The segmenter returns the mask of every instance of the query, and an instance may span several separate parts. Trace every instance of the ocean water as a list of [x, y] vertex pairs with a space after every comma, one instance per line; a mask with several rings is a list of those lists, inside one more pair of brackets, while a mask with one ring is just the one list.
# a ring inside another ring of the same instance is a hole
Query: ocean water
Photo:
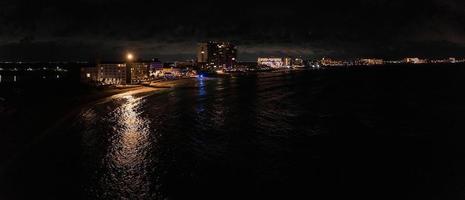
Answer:
[[372, 199], [463, 199], [465, 192], [465, 128], [465, 66], [409, 66], [282, 72], [271, 72], [224, 78], [194, 79], [187, 87], [137, 94], [125, 94], [81, 108], [77, 114], [53, 129], [2, 172], [0, 196], [9, 199], [246, 199], [284, 198], [329, 199], [353, 198]]

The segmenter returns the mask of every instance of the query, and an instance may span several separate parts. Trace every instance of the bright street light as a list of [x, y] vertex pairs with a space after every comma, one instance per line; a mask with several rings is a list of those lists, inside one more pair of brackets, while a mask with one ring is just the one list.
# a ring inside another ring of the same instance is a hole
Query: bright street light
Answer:
[[132, 53], [128, 53], [126, 57], [127, 57], [127, 60], [131, 61], [135, 58], [134, 57]]

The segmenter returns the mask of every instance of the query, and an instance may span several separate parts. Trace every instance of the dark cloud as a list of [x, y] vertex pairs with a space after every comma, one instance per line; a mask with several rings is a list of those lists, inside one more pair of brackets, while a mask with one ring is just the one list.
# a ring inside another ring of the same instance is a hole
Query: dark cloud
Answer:
[[465, 45], [465, 2], [456, 0], [427, 0], [423, 1], [381, 0], [372, 0], [340, 1], [332, 0], [303, 2], [297, 1], [288, 1], [279, 3], [269, 2], [231, 1], [227, 2], [209, 1], [171, 2], [106, 0], [74, 0], [69, 1], [47, 0], [38, 1], [26, 0], [3, 0], [0, 5], [0, 59], [93, 59], [103, 57], [107, 59], [115, 59], [128, 49], [136, 51], [142, 56], [175, 59], [193, 58], [196, 41], [213, 40], [231, 40], [239, 45], [242, 59], [253, 59], [257, 56], [273, 54], [280, 55], [284, 54], [314, 57], [327, 55], [345, 57], [353, 57], [377, 55], [385, 57], [393, 57], [407, 53], [427, 56], [448, 53], [459, 54], [463, 52]]

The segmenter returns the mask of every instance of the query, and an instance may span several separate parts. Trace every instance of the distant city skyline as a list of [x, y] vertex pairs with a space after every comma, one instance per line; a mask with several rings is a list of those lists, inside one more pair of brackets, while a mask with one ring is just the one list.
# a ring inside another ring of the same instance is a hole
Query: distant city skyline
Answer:
[[[412, 57], [426, 59], [446, 59], [452, 57], [461, 58], [465, 58], [465, 54], [461, 51], [449, 52], [448, 51], [435, 54], [422, 54], [414, 52], [407, 52], [404, 54], [392, 55], [374, 54], [374, 53], [363, 55], [348, 55], [338, 54], [337, 52], [312, 50], [307, 48], [287, 46], [283, 47], [271, 46], [245, 46], [237, 45], [237, 61], [242, 62], [254, 62], [261, 57], [293, 57], [297, 58], [318, 60], [324, 58], [329, 58], [343, 60], [370, 59], [372, 58], [388, 60], [401, 60], [405, 58]], [[143, 49], [135, 50], [134, 48], [116, 49], [108, 52], [104, 55], [96, 56], [81, 56], [65, 55], [61, 57], [57, 56], [53, 56], [49, 57], [45, 56], [36, 57], [22, 56], [17, 57], [11, 56], [5, 56], [5, 54], [0, 54], [0, 62], [48, 62], [75, 61], [79, 62], [118, 61], [125, 60], [126, 53], [129, 52], [133, 53], [136, 59], [142, 60], [159, 59], [166, 62], [193, 60], [198, 60], [198, 45], [203, 42], [194, 42], [191, 44], [186, 44], [178, 54], [154, 54], [149, 51], [144, 51]], [[229, 42], [231, 41], [211, 40], [217, 42]], [[66, 50], [60, 53], [66, 54]]]

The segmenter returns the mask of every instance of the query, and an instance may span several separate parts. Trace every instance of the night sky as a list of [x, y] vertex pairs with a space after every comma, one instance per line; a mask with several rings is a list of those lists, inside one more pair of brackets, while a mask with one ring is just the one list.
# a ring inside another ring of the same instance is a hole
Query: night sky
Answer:
[[301, 56], [315, 58], [326, 56], [341, 58], [369, 57], [398, 58], [407, 56], [434, 57], [454, 56], [465, 57], [465, 0], [429, 0], [419, 1], [397, 0], [374, 0], [342, 1], [331, 0], [317, 1], [281, 1], [280, 3], [243, 1], [193, 1], [187, 2], [171, 1], [71, 0], [67, 1], [57, 0], [1, 0], [0, 5], [0, 61], [11, 60], [32, 60], [37, 61], [60, 60], [113, 60], [121, 58], [125, 52], [132, 51], [140, 58], [158, 57], [164, 60], [179, 60], [195, 58], [196, 43], [208, 40], [227, 40], [239, 45], [239, 60], [255, 60], [257, 56]]

